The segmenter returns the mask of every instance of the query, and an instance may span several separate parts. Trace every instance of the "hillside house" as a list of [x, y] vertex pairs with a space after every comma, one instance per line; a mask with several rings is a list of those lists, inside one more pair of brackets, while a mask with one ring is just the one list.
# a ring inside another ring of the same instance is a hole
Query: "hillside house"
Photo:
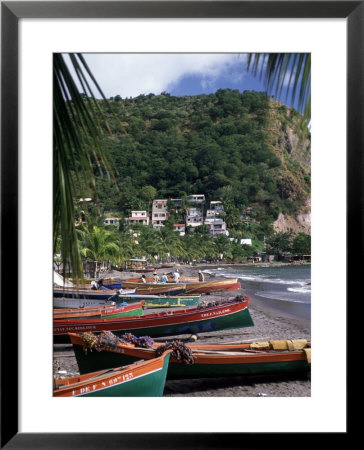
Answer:
[[214, 219], [218, 217], [219, 213], [219, 211], [211, 209], [209, 209], [206, 211], [206, 215], [205, 222], [207, 223], [209, 221]]
[[131, 215], [127, 220], [129, 224], [136, 224], [149, 225], [149, 216], [146, 210], [142, 211], [131, 211]]
[[213, 210], [218, 212], [222, 212], [224, 209], [223, 210], [223, 205], [221, 201], [211, 201], [210, 204], [210, 210]]
[[174, 230], [178, 232], [179, 232], [180, 236], [184, 236], [185, 234], [186, 228], [185, 224], [174, 224]]
[[197, 208], [188, 208], [186, 212], [186, 226], [190, 226], [194, 227], [199, 226], [203, 224], [203, 215], [201, 210]]
[[115, 225], [115, 226], [119, 224], [120, 220], [120, 218], [116, 217], [107, 217], [109, 218], [105, 218], [104, 223], [106, 225]]
[[240, 244], [243, 245], [247, 245], [252, 246], [252, 239], [248, 238], [244, 239], [240, 239]]
[[203, 194], [195, 194], [187, 197], [187, 201], [190, 203], [197, 203], [201, 204], [205, 202], [205, 195]]
[[153, 201], [152, 210], [152, 222], [153, 228], [158, 229], [163, 226], [164, 226], [164, 222], [168, 219], [169, 215], [169, 214], [167, 206], [167, 202], [166, 198], [161, 200], [155, 200]]
[[226, 228], [226, 223], [221, 219], [210, 219], [209, 221], [205, 221], [205, 224], [209, 226], [210, 230], [210, 234], [214, 236], [214, 235], [223, 234], [227, 236], [229, 235], [229, 233]]

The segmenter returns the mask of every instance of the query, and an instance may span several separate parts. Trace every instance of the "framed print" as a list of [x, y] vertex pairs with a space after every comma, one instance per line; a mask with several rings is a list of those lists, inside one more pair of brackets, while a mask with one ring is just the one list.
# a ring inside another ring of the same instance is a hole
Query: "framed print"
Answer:
[[[263, 441], [278, 438], [282, 444], [290, 433], [300, 434], [299, 439], [310, 439], [309, 433], [337, 433], [339, 439], [347, 436], [346, 407], [346, 359], [335, 365], [333, 359], [346, 354], [348, 298], [354, 296], [355, 276], [362, 267], [353, 250], [362, 248], [363, 186], [362, 182], [363, 114], [363, 30], [364, 8], [362, 1], [226, 1], [34, 2], [1, 2], [1, 203], [2, 207], [1, 272], [1, 445], [7, 448], [143, 448], [148, 446], [182, 448], [192, 445], [199, 448], [241, 448], [241, 438], [245, 447], [262, 446]], [[298, 399], [208, 398], [201, 402], [191, 398], [164, 398], [162, 402], [145, 399], [96, 399], [92, 401], [51, 398], [51, 308], [46, 305], [53, 265], [52, 232], [52, 90], [52, 55], [58, 53], [108, 53], [153, 54], [282, 52], [306, 52], [312, 54], [312, 79], [313, 193], [313, 243], [316, 260], [312, 283], [315, 296], [312, 312], [313, 339], [317, 341], [316, 368], [312, 377], [312, 397]], [[334, 406], [329, 407], [334, 378], [338, 383]]]

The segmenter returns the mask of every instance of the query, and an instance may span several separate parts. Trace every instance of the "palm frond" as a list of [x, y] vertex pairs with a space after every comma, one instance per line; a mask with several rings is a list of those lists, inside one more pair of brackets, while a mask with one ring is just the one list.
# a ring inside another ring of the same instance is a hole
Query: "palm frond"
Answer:
[[276, 53], [272, 54], [260, 53], [253, 53], [248, 55], [248, 70], [257, 76], [264, 80], [268, 93], [277, 96], [282, 96], [286, 92], [286, 99], [290, 98], [291, 104], [297, 104], [298, 111], [302, 113], [308, 121], [310, 118], [311, 110], [310, 106], [311, 102], [311, 55], [308, 53]]
[[54, 249], [57, 238], [61, 236], [62, 241], [61, 248], [64, 271], [67, 262], [70, 262], [74, 278], [82, 278], [81, 260], [74, 222], [75, 218], [74, 202], [75, 190], [75, 182], [89, 195], [95, 198], [95, 180], [93, 170], [93, 161], [102, 165], [112, 175], [112, 170], [108, 160], [100, 144], [100, 139], [102, 132], [100, 117], [103, 123], [107, 125], [107, 121], [101, 110], [99, 103], [95, 98], [93, 88], [106, 101], [105, 97], [81, 54], [70, 54], [70, 60], [83, 91], [80, 92], [62, 54], [54, 54], [53, 61], [53, 127], [54, 195], [53, 215], [54, 221]]

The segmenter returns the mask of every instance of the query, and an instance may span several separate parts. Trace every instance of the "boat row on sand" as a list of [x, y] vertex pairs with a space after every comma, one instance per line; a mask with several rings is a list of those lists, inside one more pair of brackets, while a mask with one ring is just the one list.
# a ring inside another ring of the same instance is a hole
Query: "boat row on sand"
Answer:
[[[158, 284], [149, 283], [139, 286], [138, 280], [123, 282], [122, 291], [110, 289], [96, 290], [73, 287], [54, 289], [53, 332], [55, 343], [72, 343], [79, 370], [79, 376], [54, 381], [54, 397], [89, 396], [162, 396], [166, 379], [179, 379], [306, 371], [310, 370], [310, 359], [311, 343], [304, 340], [255, 342], [250, 344], [184, 344], [178, 340], [162, 343], [155, 343], [152, 338], [159, 337], [192, 334], [255, 326], [248, 308], [250, 297], [242, 296], [231, 297], [221, 302], [200, 302], [200, 292], [239, 289], [241, 284], [234, 280], [214, 280], [210, 282], [198, 282], [192, 278], [175, 284], [188, 286], [199, 294], [174, 296], [163, 295], [155, 291], [141, 294], [139, 288], [170, 285], [174, 283]], [[179, 306], [175, 311], [167, 308], [151, 314], [143, 314], [143, 307], [149, 304], [154, 307]], [[188, 298], [194, 306], [183, 309]], [[98, 298], [93, 295], [111, 294], [109, 298]], [[78, 302], [76, 307], [69, 307], [73, 302]]]
[[[77, 396], [162, 396], [166, 379], [180, 379], [231, 376], [237, 375], [265, 374], [309, 371], [311, 359], [311, 342], [303, 339], [259, 342], [248, 344], [191, 344], [187, 346], [179, 342], [156, 344], [147, 340], [133, 343], [129, 335], [124, 335], [121, 339], [110, 333], [103, 333], [97, 336], [91, 333], [69, 333], [81, 375], [70, 379], [56, 381], [53, 394], [60, 397]], [[119, 367], [120, 363], [127, 366]]]
[[181, 281], [177, 283], [169, 282], [164, 284], [160, 283], [153, 284], [152, 282], [142, 283], [141, 280], [127, 280], [122, 282], [122, 288], [131, 289], [136, 288], [138, 293], [147, 293], [158, 292], [160, 287], [166, 287], [167, 289], [171, 286], [181, 289], [183, 293], [189, 294], [217, 292], [224, 290], [237, 290], [241, 288], [240, 282], [236, 279], [227, 279], [208, 281], [191, 281], [182, 279]]
[[213, 292], [237, 290], [241, 288], [240, 282], [236, 279], [231, 279], [215, 280], [207, 282], [189, 281], [178, 283], [143, 283], [138, 279], [135, 281], [129, 280], [122, 283], [122, 288], [110, 289], [105, 285], [103, 289], [93, 290], [89, 286], [55, 287], [53, 290], [53, 304], [54, 308], [80, 308], [100, 305], [99, 306], [122, 302], [134, 302], [140, 300], [145, 300], [145, 307], [192, 306], [197, 304], [200, 298], [200, 294]]

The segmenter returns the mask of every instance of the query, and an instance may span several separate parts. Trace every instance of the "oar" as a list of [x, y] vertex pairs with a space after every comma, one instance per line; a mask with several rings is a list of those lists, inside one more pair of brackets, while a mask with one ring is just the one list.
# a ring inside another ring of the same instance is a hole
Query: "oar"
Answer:
[[239, 341], [223, 342], [222, 343], [223, 345], [236, 344], [251, 343], [255, 342], [268, 341], [272, 339], [269, 337], [264, 337], [262, 338], [258, 338], [246, 340]]
[[242, 354], [242, 352], [255, 353], [261, 353], [266, 351], [260, 350], [246, 349], [242, 349], [238, 352], [234, 351], [229, 351], [209, 350], [199, 349], [198, 351], [197, 349], [193, 351], [193, 355], [202, 354], [200, 353], [206, 354], [217, 355], [236, 356], [238, 356]]

